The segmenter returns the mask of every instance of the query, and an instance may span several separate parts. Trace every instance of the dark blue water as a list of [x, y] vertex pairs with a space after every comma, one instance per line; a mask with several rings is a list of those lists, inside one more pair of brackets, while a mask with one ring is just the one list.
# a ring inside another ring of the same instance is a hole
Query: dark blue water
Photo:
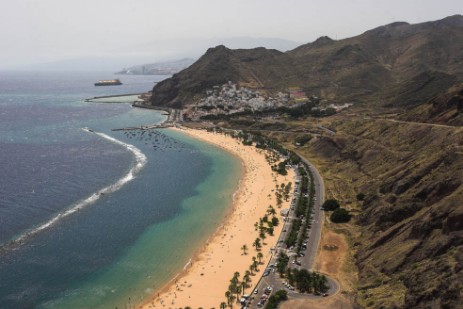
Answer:
[[[102, 95], [148, 91], [159, 77], [145, 76], [127, 76], [122, 79], [123, 87], [93, 87], [93, 81], [114, 77], [99, 73], [0, 73], [0, 308], [106, 308], [123, 307], [128, 297], [140, 300], [171, 278], [186, 261], [199, 243], [218, 226], [230, 199], [239, 176], [238, 163], [229, 155], [172, 131], [127, 132], [110, 130], [116, 128], [162, 122], [163, 116], [154, 111], [133, 108], [128, 104], [105, 104], [85, 103], [82, 99]], [[132, 151], [95, 133], [81, 130], [85, 127], [134, 146], [147, 158], [143, 168], [135, 174], [133, 179], [105, 194], [99, 194], [125, 177], [139, 162]], [[70, 209], [78, 209], [73, 214], [58, 217]], [[96, 198], [90, 203], [82, 202], [92, 196]], [[225, 181], [222, 175], [230, 175]]]
[[[130, 105], [83, 104], [82, 100], [88, 97], [116, 93], [129, 93], [147, 91], [159, 77], [141, 77], [129, 76], [124, 85], [119, 87], [94, 87], [92, 81], [108, 75], [103, 73], [24, 73], [4, 73], [0, 74], [0, 176], [0, 244], [10, 240], [13, 236], [42, 221], [61, 208], [66, 207], [72, 202], [95, 191], [95, 187], [101, 187], [110, 180], [119, 177], [132, 160], [131, 154], [121, 147], [84, 133], [81, 129], [86, 124], [100, 126], [102, 130], [109, 130], [111, 125], [118, 126], [118, 121], [108, 122], [131, 111]], [[140, 121], [156, 122], [163, 118], [158, 114], [152, 113]]]

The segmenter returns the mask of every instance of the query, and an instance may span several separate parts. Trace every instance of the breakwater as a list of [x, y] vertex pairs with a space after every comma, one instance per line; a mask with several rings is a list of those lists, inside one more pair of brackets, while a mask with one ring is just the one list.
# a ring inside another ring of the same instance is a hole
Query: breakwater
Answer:
[[[123, 97], [136, 96], [140, 96], [144, 94], [142, 93], [131, 93], [129, 94], [112, 95], [102, 96], [96, 96], [92, 98], [88, 98], [84, 100], [85, 102], [102, 103], [120, 103], [122, 102], [116, 101], [96, 101], [98, 100]], [[137, 102], [136, 100], [134, 103]]]

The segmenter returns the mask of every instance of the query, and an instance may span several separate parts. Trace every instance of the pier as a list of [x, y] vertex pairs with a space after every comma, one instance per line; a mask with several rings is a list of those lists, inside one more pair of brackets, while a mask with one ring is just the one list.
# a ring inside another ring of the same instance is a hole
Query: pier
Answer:
[[130, 94], [111, 95], [103, 96], [99, 96], [85, 99], [85, 102], [102, 103], [120, 103], [122, 102], [112, 101], [95, 102], [95, 100], [115, 98], [118, 97], [134, 96], [138, 96], [141, 100], [134, 101], [132, 104], [133, 107], [149, 109], [160, 111], [162, 111], [164, 115], [168, 117], [163, 123], [159, 124], [143, 125], [135, 127], [131, 127], [117, 128], [111, 129], [111, 131], [125, 131], [144, 130], [159, 129], [172, 127], [176, 127], [183, 119], [183, 114], [181, 110], [167, 107], [163, 106], [155, 106], [148, 104], [147, 105], [148, 101], [146, 97], [150, 93], [134, 93]]
[[96, 100], [114, 98], [118, 97], [133, 96], [140, 96], [144, 94], [145, 93], [132, 93], [130, 94], [111, 95], [102, 96], [98, 96], [91, 98], [89, 98], [85, 99], [85, 102], [104, 103], [122, 103], [120, 102], [114, 101], [96, 102], [94, 101]]
[[128, 131], [141, 130], [146, 131], [144, 130], [158, 129], [167, 128], [176, 126], [174, 123], [166, 122], [162, 124], [156, 124], [143, 126], [137, 127], [129, 127], [121, 128], [111, 129], [111, 131]]
[[[168, 117], [164, 122], [160, 124], [144, 125], [137, 127], [130, 127], [111, 129], [111, 131], [123, 131], [144, 130], [159, 129], [173, 127], [177, 127], [182, 120], [183, 115], [181, 110], [166, 108], [164, 107], [161, 109], [167, 113], [163, 115], [167, 115]], [[158, 109], [155, 107], [149, 107], [151, 109]]]

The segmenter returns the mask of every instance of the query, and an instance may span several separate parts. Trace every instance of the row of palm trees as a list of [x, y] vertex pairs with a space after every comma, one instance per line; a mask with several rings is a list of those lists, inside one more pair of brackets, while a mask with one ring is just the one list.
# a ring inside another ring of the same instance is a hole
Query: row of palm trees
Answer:
[[[261, 250], [265, 244], [266, 234], [273, 235], [273, 226], [278, 224], [278, 220], [276, 217], [276, 211], [273, 206], [269, 205], [266, 215], [262, 218], [259, 219], [259, 223], [255, 223], [256, 231], [259, 231], [259, 236], [253, 241], [252, 245], [255, 249], [257, 253], [255, 256], [252, 256], [252, 262], [248, 269], [243, 276], [242, 280], [240, 280], [240, 272], [235, 272], [233, 277], [230, 281], [229, 287], [225, 294], [226, 301], [225, 301], [220, 304], [220, 308], [225, 309], [228, 305], [231, 309], [235, 300], [238, 302], [241, 295], [245, 295], [245, 289], [251, 287], [251, 276], [254, 276], [259, 270], [258, 265], [261, 264], [264, 256]], [[245, 256], [248, 254], [249, 248], [245, 243], [240, 248]], [[268, 216], [273, 215], [272, 220], [269, 220]]]
[[262, 264], [263, 254], [260, 252], [258, 252], [257, 255], [252, 257], [252, 263], [249, 267], [249, 270], [246, 270], [243, 276], [242, 280], [240, 280], [240, 273], [235, 271], [234, 275], [230, 281], [229, 289], [225, 292], [226, 302], [222, 302], [220, 305], [220, 308], [226, 308], [228, 305], [231, 309], [235, 300], [238, 302], [241, 296], [245, 294], [245, 290], [251, 286], [252, 281], [251, 276], [254, 276], [259, 270], [258, 265]]
[[290, 200], [289, 199], [292, 186], [292, 183], [290, 182], [286, 183], [288, 184], [282, 183], [280, 185], [276, 184], [275, 187], [275, 195], [277, 202], [278, 209], [279, 208], [281, 208], [283, 202], [283, 198], [286, 201]]

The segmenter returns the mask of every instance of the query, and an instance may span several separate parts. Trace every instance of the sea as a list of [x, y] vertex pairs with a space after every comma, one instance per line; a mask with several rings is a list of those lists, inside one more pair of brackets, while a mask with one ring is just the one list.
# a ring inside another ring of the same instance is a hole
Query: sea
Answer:
[[[107, 72], [52, 72], [0, 71], [0, 308], [134, 308], [176, 276], [218, 228], [228, 213], [242, 173], [242, 166], [237, 158], [212, 145], [198, 141], [180, 132], [169, 129], [118, 131], [114, 129], [161, 123], [166, 117], [162, 112], [131, 107], [136, 95], [86, 102], [85, 99], [100, 96], [147, 92], [166, 76], [117, 76]], [[97, 87], [93, 85], [96, 80], [120, 78], [124, 85]]]

